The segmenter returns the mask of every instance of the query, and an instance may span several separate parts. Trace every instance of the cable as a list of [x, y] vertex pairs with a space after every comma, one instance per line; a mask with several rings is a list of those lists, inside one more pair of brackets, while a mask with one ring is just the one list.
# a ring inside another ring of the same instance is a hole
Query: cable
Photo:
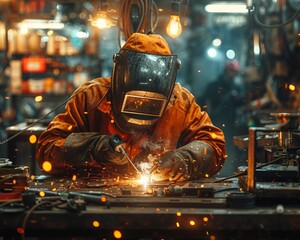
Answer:
[[239, 193], [240, 189], [241, 188], [235, 187], [228, 187], [230, 188], [219, 189], [214, 191], [214, 193], [217, 193], [229, 191], [238, 191]]
[[297, 10], [296, 10], [294, 14], [286, 21], [279, 24], [269, 25], [262, 23], [258, 18], [258, 11], [256, 10], [254, 14], [254, 19], [256, 23], [265, 28], [270, 28], [268, 29], [275, 28], [279, 28], [284, 26], [290, 23], [294, 20], [295, 20], [298, 15], [299, 15], [300, 11], [299, 9]]
[[[157, 13], [158, 11], [156, 3], [154, 1], [144, 0], [121, 0], [118, 21], [119, 35], [118, 33], [119, 39], [119, 45], [121, 49], [121, 31], [126, 41], [134, 32], [143, 32], [154, 31], [157, 25], [158, 15]], [[136, 29], [133, 29], [132, 14], [132, 9], [133, 11], [136, 6], [139, 14], [139, 21], [137, 25]]]
[[[30, 124], [25, 128], [19, 132], [8, 138], [0, 142], [0, 145], [2, 145], [10, 141], [23, 133], [27, 130], [35, 125], [55, 111], [64, 105], [70, 100], [76, 96], [83, 92], [87, 89], [94, 86], [99, 86], [104, 87], [109, 89], [110, 87], [99, 83], [95, 83], [90, 85], [89, 85], [75, 93], [66, 99], [64, 100], [54, 108], [46, 114], [32, 123]], [[106, 94], [104, 94], [103, 98], [100, 100], [101, 102]]]
[[13, 200], [6, 201], [1, 204], [0, 205], [0, 212], [5, 212], [4, 207], [8, 205], [10, 205], [15, 203], [19, 203], [23, 202], [19, 199], [11, 199]]
[[29, 218], [34, 211], [35, 210], [39, 207], [49, 204], [48, 206], [51, 208], [52, 208], [59, 205], [66, 203], [64, 202], [53, 202], [55, 203], [48, 201], [42, 201], [39, 203], [37, 203], [32, 207], [28, 210], [22, 222], [21, 229], [22, 227], [23, 232], [21, 234], [21, 239], [24, 240], [25, 240], [25, 231], [26, 225], [28, 221]]
[[[234, 178], [248, 174], [247, 173], [247, 168], [246, 170], [240, 173], [232, 175], [232, 176], [227, 177], [220, 179], [217, 180], [212, 182], [213, 183], [217, 183]], [[284, 158], [284, 156], [281, 156], [267, 163], [262, 164], [255, 167], [255, 169], [259, 169], [272, 164], [277, 162], [278, 161]]]

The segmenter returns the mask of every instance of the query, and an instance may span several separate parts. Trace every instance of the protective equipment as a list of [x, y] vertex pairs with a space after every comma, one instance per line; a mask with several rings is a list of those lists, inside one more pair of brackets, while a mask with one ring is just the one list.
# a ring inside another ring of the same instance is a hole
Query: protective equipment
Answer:
[[176, 55], [171, 55], [168, 45], [163, 38], [155, 34], [148, 34], [134, 33], [128, 40], [118, 54], [114, 54], [114, 65], [112, 75], [112, 111], [114, 115], [116, 124], [125, 132], [134, 132], [138, 130], [148, 129], [161, 117], [165, 110], [170, 99], [176, 79], [177, 71], [180, 65]]
[[112, 138], [114, 138], [114, 135], [102, 135], [98, 140], [94, 146], [92, 146], [93, 155], [96, 160], [104, 161], [106, 160], [116, 165], [124, 165], [128, 163], [128, 161], [126, 157], [121, 153], [116, 151], [115, 150], [111, 144]]
[[[90, 146], [94, 140], [96, 144], [101, 135], [110, 135], [118, 133], [127, 144], [125, 149], [129, 156], [135, 163], [135, 159], [142, 151], [144, 145], [146, 149], [151, 145], [151, 154], [160, 155], [167, 149], [176, 149], [189, 160], [190, 179], [197, 179], [201, 177], [212, 176], [221, 169], [226, 157], [225, 144], [225, 140], [223, 132], [212, 124], [210, 118], [206, 112], [201, 110], [194, 97], [187, 89], [176, 83], [174, 88], [172, 100], [168, 105], [168, 109], [156, 123], [152, 131], [144, 131], [137, 134], [128, 134], [121, 131], [117, 125], [111, 120], [111, 96], [109, 95], [108, 88], [111, 84], [110, 78], [98, 78], [87, 82], [76, 91], [77, 95], [68, 102], [64, 112], [56, 116], [49, 124], [46, 131], [41, 134], [38, 140], [38, 146], [36, 158], [41, 170], [46, 174], [64, 175], [67, 173], [78, 173], [78, 166], [88, 165], [87, 169], [94, 167], [102, 168], [99, 160], [94, 161], [95, 157], [92, 153]], [[119, 167], [109, 166], [114, 173], [128, 173], [128, 164]], [[51, 170], [44, 170], [43, 166], [45, 162], [51, 163]], [[68, 138], [70, 134], [75, 134], [73, 140], [68, 143]], [[101, 171], [101, 174], [109, 171], [106, 165]], [[72, 148], [72, 152], [67, 150]]]
[[169, 151], [164, 153], [159, 159], [155, 161], [153, 168], [150, 171], [151, 174], [154, 174], [158, 176], [153, 176], [154, 180], [176, 180], [187, 179], [188, 175], [188, 163], [180, 153], [179, 151], [173, 150], [174, 151]]
[[[68, 161], [72, 166], [83, 164], [81, 163], [85, 161], [90, 157], [86, 156], [89, 152], [91, 154], [94, 160], [100, 163], [104, 163], [108, 162], [117, 165], [124, 165], [128, 163], [128, 162], [124, 155], [116, 151], [115, 150], [112, 145], [111, 142], [115, 135], [100, 135], [99, 133], [91, 132], [86, 132], [84, 133], [73, 133], [68, 136], [65, 142], [64, 147], [64, 151], [71, 155], [78, 156], [74, 158], [69, 158]], [[86, 151], [87, 148], [90, 151]], [[76, 160], [73, 162], [74, 159]]]
[[181, 147], [174, 150], [168, 151], [164, 153], [154, 162], [153, 166], [150, 171], [151, 174], [153, 174], [153, 180], [157, 181], [166, 180], [170, 180], [175, 181], [180, 180], [184, 180], [196, 178], [207, 176], [209, 176], [213, 172], [209, 169], [213, 166], [210, 166], [210, 161], [216, 157], [214, 152], [209, 144], [205, 142], [197, 140], [195, 140]]

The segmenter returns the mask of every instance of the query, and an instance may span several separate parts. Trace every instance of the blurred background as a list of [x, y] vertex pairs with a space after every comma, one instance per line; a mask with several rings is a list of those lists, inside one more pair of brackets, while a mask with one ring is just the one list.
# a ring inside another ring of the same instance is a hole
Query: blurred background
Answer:
[[[228, 147], [228, 159], [220, 175], [231, 175], [238, 166], [246, 164], [246, 149], [234, 141], [235, 136], [247, 135], [248, 128], [273, 123], [273, 119], [269, 117], [269, 112], [298, 112], [299, 104], [299, 80], [300, 43], [299, 18], [300, 4], [299, 0], [216, 1], [180, 0], [112, 0], [108, 1], [60, 0], [0, 0], [0, 136], [1, 140], [0, 157], [8, 157], [17, 164], [25, 164], [34, 162], [34, 147], [37, 140], [32, 135], [38, 137], [39, 131], [43, 130], [55, 114], [63, 110], [64, 102], [76, 88], [84, 82], [100, 76], [106, 77], [111, 75], [113, 54], [118, 51], [131, 33], [152, 31], [163, 35], [168, 42], [173, 53], [179, 56], [182, 66], [178, 73], [177, 81], [192, 92], [203, 111], [209, 112], [213, 122], [224, 131]], [[20, 134], [26, 139], [7, 139], [38, 120], [38, 130]], [[214, 85], [215, 80], [220, 82]]]

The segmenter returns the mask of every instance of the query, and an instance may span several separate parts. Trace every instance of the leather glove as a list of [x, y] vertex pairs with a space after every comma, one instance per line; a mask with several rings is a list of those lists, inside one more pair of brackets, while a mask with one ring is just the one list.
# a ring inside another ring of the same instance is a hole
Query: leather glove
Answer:
[[189, 169], [188, 168], [188, 163], [180, 153], [176, 150], [174, 150], [166, 152], [157, 159], [154, 163], [154, 165], [150, 171], [153, 176], [154, 180], [158, 180], [162, 181], [167, 180], [183, 180], [187, 178], [188, 176]]
[[82, 132], [80, 133], [73, 133], [69, 135], [66, 139], [64, 146], [64, 153], [68, 163], [75, 167], [80, 167], [92, 157], [96, 161], [101, 164], [111, 163], [115, 165], [123, 165], [127, 164], [127, 158], [121, 153], [115, 150], [117, 145], [111, 144], [113, 139], [114, 141], [117, 135], [102, 135], [98, 133], [94, 132]]
[[[102, 135], [94, 144], [92, 148], [92, 154], [95, 159], [95, 160], [100, 161], [102, 162], [106, 160], [115, 165], [124, 165], [128, 163], [128, 161], [126, 157], [121, 152], [118, 147], [122, 144], [124, 149], [124, 144], [119, 136], [120, 135]], [[116, 139], [117, 139], [121, 142], [118, 144], [116, 144]]]

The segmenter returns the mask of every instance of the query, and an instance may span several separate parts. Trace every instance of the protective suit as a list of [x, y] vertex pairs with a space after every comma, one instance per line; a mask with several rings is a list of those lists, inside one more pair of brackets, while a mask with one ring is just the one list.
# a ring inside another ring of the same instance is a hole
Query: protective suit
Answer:
[[[138, 85], [129, 84], [130, 88], [122, 91], [123, 87], [116, 90], [114, 81], [123, 81], [119, 78], [128, 66], [119, 67], [117, 62], [111, 78], [98, 78], [85, 83], [76, 90], [66, 106], [64, 113], [57, 115], [49, 125], [46, 131], [40, 135], [38, 142], [37, 160], [42, 171], [49, 174], [59, 174], [76, 173], [80, 169], [99, 168], [99, 173], [103, 175], [108, 172], [115, 173], [136, 174], [124, 155], [115, 151], [109, 143], [110, 135], [118, 134], [126, 144], [125, 150], [131, 160], [136, 164], [150, 162], [154, 158], [157, 165], [154, 172], [162, 175], [167, 179], [195, 179], [215, 175], [221, 168], [225, 160], [225, 142], [223, 132], [212, 124], [208, 114], [202, 111], [190, 92], [175, 82], [176, 74], [169, 78], [166, 89], [161, 87], [165, 78], [161, 73], [170, 74], [166, 69], [149, 75], [150, 69], [145, 68], [138, 60], [133, 72], [140, 74], [138, 79], [133, 75], [131, 70], [127, 71], [125, 83], [132, 82]], [[177, 63], [164, 39], [156, 34], [145, 35], [147, 34], [134, 33], [125, 44], [120, 53], [124, 50], [149, 54], [159, 58], [160, 67], [165, 66], [169, 69], [168, 61], [175, 70]], [[149, 63], [149, 57], [141, 56], [141, 62], [145, 57], [147, 66], [155, 63]], [[165, 62], [163, 58], [169, 56], [173, 59]], [[125, 59], [118, 64], [125, 64], [130, 61]], [[128, 59], [134, 55], [130, 53], [125, 55]], [[155, 113], [149, 112], [149, 106]], [[162, 107], [158, 112], [157, 107]], [[163, 106], [161, 102], [167, 102]], [[148, 75], [143, 75], [145, 71]], [[174, 84], [169, 83], [174, 80]], [[131, 65], [135, 63], [131, 61]]]

